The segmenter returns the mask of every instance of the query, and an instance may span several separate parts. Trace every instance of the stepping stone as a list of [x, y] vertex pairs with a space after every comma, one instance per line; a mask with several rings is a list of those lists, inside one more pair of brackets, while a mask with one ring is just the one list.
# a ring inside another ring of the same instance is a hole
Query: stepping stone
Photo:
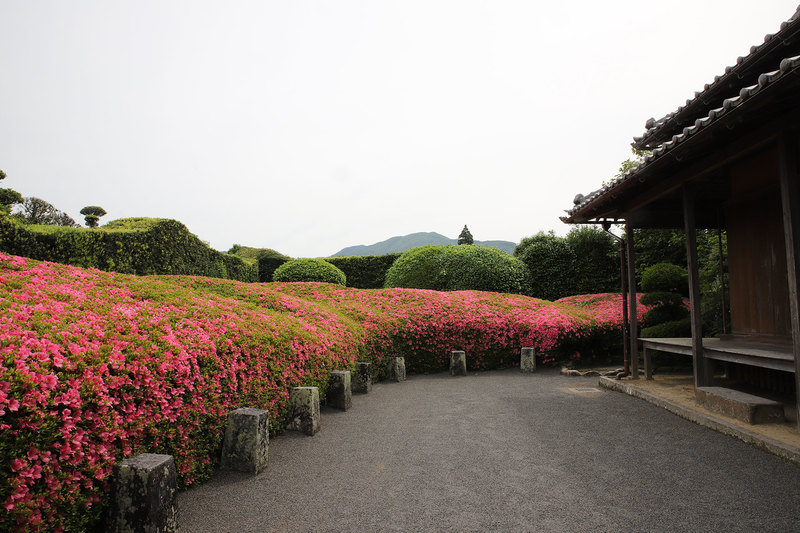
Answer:
[[701, 405], [715, 412], [738, 419], [749, 424], [780, 423], [785, 421], [783, 405], [774, 401], [738, 391], [721, 387], [697, 387], [695, 392], [696, 398]]

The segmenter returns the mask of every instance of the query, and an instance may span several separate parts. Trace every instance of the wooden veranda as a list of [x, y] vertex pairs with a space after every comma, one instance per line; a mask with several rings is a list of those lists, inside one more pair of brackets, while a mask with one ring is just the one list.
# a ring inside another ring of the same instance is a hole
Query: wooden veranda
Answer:
[[[648, 362], [648, 350], [659, 349], [692, 355], [695, 387], [711, 386], [713, 378], [711, 361], [718, 360], [794, 373], [795, 397], [800, 399], [800, 302], [797, 291], [800, 280], [800, 77], [800, 18], [797, 13], [774, 35], [767, 36], [763, 44], [754, 48], [681, 108], [659, 120], [649, 119], [644, 136], [635, 139], [634, 147], [651, 152], [640, 165], [604, 187], [585, 196], [579, 195], [563, 221], [572, 224], [625, 224], [628, 261], [631, 353], [637, 354], [639, 344], [636, 312], [633, 231], [638, 228], [683, 228], [686, 238], [692, 333], [691, 339], [642, 339]], [[696, 238], [697, 230], [714, 228], [727, 231], [731, 325], [731, 335], [721, 339], [703, 338]], [[632, 377], [638, 377], [637, 357], [632, 357]]]

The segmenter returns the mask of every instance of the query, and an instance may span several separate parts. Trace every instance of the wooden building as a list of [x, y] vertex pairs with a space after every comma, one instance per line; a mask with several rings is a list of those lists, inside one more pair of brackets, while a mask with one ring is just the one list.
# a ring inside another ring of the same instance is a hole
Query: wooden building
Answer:
[[[675, 111], [658, 120], [648, 119], [645, 133], [633, 141], [634, 148], [651, 151], [644, 161], [621, 177], [586, 196], [579, 195], [563, 221], [572, 224], [601, 223], [625, 224], [629, 256], [629, 280], [633, 280], [633, 228], [683, 228], [686, 233], [692, 324], [692, 339], [663, 339], [663, 349], [693, 356], [696, 387], [711, 385], [713, 378], [709, 362], [714, 359], [786, 373], [800, 392], [800, 302], [797, 295], [800, 278], [800, 179], [798, 172], [800, 148], [800, 8], [776, 33], [766, 36], [763, 43], [753, 48]], [[731, 334], [721, 339], [703, 339], [701, 328], [696, 241], [696, 228], [724, 228], [727, 232], [731, 326]], [[638, 353], [636, 323], [631, 324], [631, 352]], [[635, 298], [629, 300], [635, 318]], [[639, 372], [634, 359], [633, 374]]]

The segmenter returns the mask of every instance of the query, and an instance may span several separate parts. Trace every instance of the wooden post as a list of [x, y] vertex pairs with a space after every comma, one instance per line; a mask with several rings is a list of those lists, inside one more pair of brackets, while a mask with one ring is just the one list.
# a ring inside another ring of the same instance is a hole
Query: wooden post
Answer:
[[697, 255], [695, 209], [695, 200], [693, 192], [688, 187], [684, 186], [682, 191], [683, 195], [684, 219], [685, 226], [690, 302], [693, 362], [695, 387], [710, 386], [712, 375], [710, 371], [710, 366], [704, 358], [702, 336], [702, 319], [700, 305], [699, 269]]
[[639, 379], [638, 353], [638, 333], [637, 310], [637, 294], [635, 272], [634, 238], [633, 229], [629, 221], [626, 221], [625, 229], [626, 233], [628, 282], [629, 288], [629, 307], [630, 325], [629, 329], [631, 370], [631, 377], [634, 379]]
[[620, 264], [621, 285], [622, 307], [622, 311], [623, 315], [622, 320], [623, 356], [623, 372], [627, 376], [630, 372], [631, 357], [629, 335], [629, 315], [627, 298], [628, 294], [627, 285], [627, 276], [626, 272], [627, 266], [626, 261], [625, 240], [620, 238], [619, 242]]
[[[792, 342], [795, 368], [796, 398], [796, 404], [800, 414], [800, 305], [798, 289], [800, 278], [800, 175], [798, 169], [798, 154], [799, 144], [797, 135], [784, 134], [779, 140], [780, 176], [780, 183], [786, 252], [792, 335]], [[800, 416], [797, 424], [800, 426]]]

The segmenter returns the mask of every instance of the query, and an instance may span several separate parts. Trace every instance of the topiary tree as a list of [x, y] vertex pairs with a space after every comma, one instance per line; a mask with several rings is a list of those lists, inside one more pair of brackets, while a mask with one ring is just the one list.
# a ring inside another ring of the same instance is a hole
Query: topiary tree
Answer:
[[346, 285], [346, 276], [339, 268], [321, 259], [315, 259], [304, 258], [300, 259], [294, 259], [284, 263], [275, 270], [273, 276], [273, 281], [280, 282], [305, 282], [312, 281]]
[[96, 206], [87, 206], [80, 210], [80, 214], [85, 215], [85, 220], [87, 227], [94, 228], [99, 225], [99, 218], [107, 214], [107, 213], [102, 207]]
[[429, 289], [445, 291], [464, 290], [476, 290], [509, 293], [525, 293], [528, 288], [527, 270], [520, 260], [504, 252], [493, 248], [471, 245], [446, 245], [442, 246], [424, 246], [404, 252], [387, 271], [385, 287], [399, 287]]
[[641, 332], [641, 336], [649, 338], [666, 337], [683, 337], [691, 335], [691, 328], [689, 312], [684, 305], [683, 295], [688, 294], [688, 277], [685, 269], [679, 266], [666, 263], [658, 263], [645, 269], [642, 275], [641, 285], [646, 294], [642, 296], [640, 302], [651, 307], [644, 317], [644, 324], [648, 324]]
[[457, 244], [460, 245], [470, 245], [474, 244], [473, 237], [471, 233], [468, 228], [466, 224], [458, 237]]

